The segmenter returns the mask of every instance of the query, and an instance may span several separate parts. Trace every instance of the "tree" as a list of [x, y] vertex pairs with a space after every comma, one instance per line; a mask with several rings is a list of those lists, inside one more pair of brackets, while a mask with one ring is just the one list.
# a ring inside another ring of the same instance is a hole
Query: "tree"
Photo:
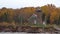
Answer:
[[2, 21], [7, 22], [7, 13], [3, 13], [5, 14], [1, 16]]
[[49, 23], [50, 25], [50, 14], [49, 14], [46, 19], [48, 20], [46, 20], [48, 25]]

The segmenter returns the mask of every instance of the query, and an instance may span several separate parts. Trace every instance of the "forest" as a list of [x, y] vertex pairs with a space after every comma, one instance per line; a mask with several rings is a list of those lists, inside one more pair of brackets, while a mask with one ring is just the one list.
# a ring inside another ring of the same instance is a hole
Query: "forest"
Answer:
[[[21, 24], [21, 22], [24, 24], [28, 24], [28, 20], [30, 16], [34, 13], [37, 7], [30, 7], [18, 8], [17, 9], [2, 7], [4, 8], [0, 8], [0, 26], [6, 26], [11, 25], [16, 26], [16, 24], [22, 25]], [[47, 24], [55, 24], [60, 25], [60, 8], [55, 6], [56, 5], [50, 4], [48, 4], [41, 7], [40, 6], [39, 8], [41, 8], [42, 12], [43, 12], [44, 16], [41, 17], [45, 18], [43, 17], [46, 16]], [[44, 20], [45, 19], [43, 19], [43, 20]], [[21, 21], [21, 20], [22, 20], [23, 21]]]

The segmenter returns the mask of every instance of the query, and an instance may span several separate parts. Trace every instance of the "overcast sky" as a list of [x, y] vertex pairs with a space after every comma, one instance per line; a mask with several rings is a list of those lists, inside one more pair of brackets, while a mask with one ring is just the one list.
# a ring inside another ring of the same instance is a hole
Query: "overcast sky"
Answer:
[[43, 6], [49, 4], [53, 4], [57, 6], [58, 8], [60, 5], [60, 0], [0, 0], [0, 8], [4, 7], [11, 8], [17, 8], [28, 7], [32, 7]]

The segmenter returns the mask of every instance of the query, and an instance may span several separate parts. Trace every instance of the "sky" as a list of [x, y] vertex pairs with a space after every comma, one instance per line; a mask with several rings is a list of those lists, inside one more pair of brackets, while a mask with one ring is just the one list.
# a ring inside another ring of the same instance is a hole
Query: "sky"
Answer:
[[0, 0], [0, 8], [4, 7], [11, 8], [16, 8], [29, 7], [36, 7], [41, 6], [39, 7], [49, 4], [53, 4], [57, 7], [60, 7], [60, 0]]

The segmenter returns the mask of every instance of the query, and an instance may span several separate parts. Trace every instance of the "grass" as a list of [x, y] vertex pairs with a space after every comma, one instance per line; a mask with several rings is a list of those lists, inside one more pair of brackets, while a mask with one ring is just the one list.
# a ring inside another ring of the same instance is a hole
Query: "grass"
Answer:
[[34, 27], [45, 27], [45, 25], [41, 24], [37, 24], [39, 23], [35, 24], [32, 24], [29, 26]]
[[[26, 23], [24, 24], [18, 24], [22, 26], [26, 26], [37, 27], [42, 27], [47, 28], [52, 27], [57, 24], [51, 24], [53, 25], [49, 24], [44, 25], [40, 23], [34, 24], [30, 23]], [[56, 25], [59, 26], [60, 28], [60, 25]]]

